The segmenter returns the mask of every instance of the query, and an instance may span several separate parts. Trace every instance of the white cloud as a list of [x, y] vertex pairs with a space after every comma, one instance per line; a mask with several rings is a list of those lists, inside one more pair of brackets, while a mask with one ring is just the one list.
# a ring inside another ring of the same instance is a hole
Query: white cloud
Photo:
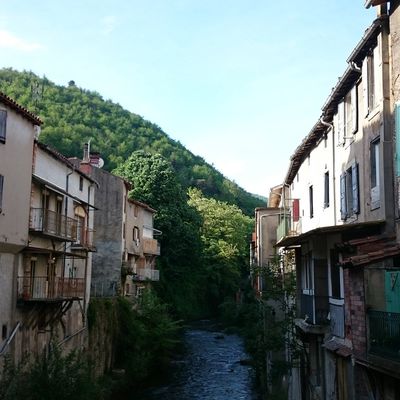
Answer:
[[103, 26], [103, 33], [106, 35], [110, 34], [115, 28], [117, 20], [118, 19], [114, 16], [110, 16], [112, 15], [104, 17], [101, 21]]
[[16, 36], [9, 32], [4, 30], [0, 30], [0, 48], [9, 48], [17, 50], [26, 52], [30, 52], [44, 48], [42, 47], [44, 46], [38, 43], [25, 40]]

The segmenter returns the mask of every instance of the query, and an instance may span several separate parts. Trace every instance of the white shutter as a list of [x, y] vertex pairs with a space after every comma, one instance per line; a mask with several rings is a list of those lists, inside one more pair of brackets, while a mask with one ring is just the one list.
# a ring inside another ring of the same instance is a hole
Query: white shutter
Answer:
[[353, 135], [358, 129], [358, 101], [357, 90], [357, 86], [354, 86], [351, 91], [351, 104], [352, 120], [352, 124], [351, 128]]
[[362, 76], [363, 96], [363, 116], [367, 116], [369, 112], [368, 103], [368, 59], [367, 57], [363, 60], [362, 69]]
[[383, 75], [381, 73], [382, 69], [381, 58], [379, 46], [376, 46], [373, 52], [373, 71], [374, 75], [373, 79], [374, 85], [374, 102], [373, 106], [375, 107], [382, 103], [382, 82], [380, 77]]

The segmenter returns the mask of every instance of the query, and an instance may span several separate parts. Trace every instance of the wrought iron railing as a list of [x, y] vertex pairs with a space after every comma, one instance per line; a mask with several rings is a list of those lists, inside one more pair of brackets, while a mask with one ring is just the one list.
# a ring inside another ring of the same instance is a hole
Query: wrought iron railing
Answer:
[[85, 293], [85, 280], [82, 278], [66, 278], [42, 276], [19, 276], [17, 281], [18, 285], [18, 298], [22, 300], [55, 300], [60, 299], [83, 298]]
[[395, 360], [400, 362], [400, 313], [387, 312], [370, 310], [368, 311], [369, 333], [369, 353]]
[[322, 325], [326, 325], [328, 322], [327, 318], [329, 310], [329, 300], [328, 296], [321, 296], [313, 295], [301, 294], [300, 315], [299, 317], [305, 320], [311, 324]]
[[77, 231], [76, 240], [72, 245], [75, 248], [83, 248], [91, 250], [95, 249], [95, 247], [93, 241], [93, 237], [94, 231], [95, 230], [84, 227], [78, 227]]
[[31, 208], [30, 223], [30, 230], [43, 233], [47, 235], [59, 237], [71, 241], [75, 241], [77, 236], [77, 220], [60, 214], [53, 211], [40, 208]]

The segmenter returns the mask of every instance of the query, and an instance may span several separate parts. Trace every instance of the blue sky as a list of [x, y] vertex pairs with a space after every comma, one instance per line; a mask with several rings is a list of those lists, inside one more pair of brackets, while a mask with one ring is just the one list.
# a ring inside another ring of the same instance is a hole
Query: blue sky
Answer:
[[363, 0], [315, 0], [301, 1], [243, 0], [115, 0], [59, 1], [49, 0], [0, 0], [0, 67], [30, 70], [63, 86], [73, 79], [78, 86], [94, 91], [157, 124], [172, 138], [179, 141], [248, 191], [267, 196], [271, 187], [282, 182], [292, 153], [320, 116], [320, 109], [346, 66], [345, 60], [375, 17], [375, 10], [365, 10]]

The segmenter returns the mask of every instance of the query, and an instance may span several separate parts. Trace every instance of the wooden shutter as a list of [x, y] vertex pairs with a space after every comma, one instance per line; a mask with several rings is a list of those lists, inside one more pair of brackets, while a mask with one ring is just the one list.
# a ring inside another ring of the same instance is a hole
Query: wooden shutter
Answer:
[[352, 175], [352, 186], [353, 202], [352, 206], [353, 210], [353, 212], [357, 214], [360, 212], [359, 191], [359, 172], [358, 163], [355, 163], [352, 167], [351, 171]]
[[344, 102], [342, 101], [338, 106], [338, 120], [337, 118], [338, 124], [338, 144], [342, 144], [344, 143], [345, 129], [345, 120], [344, 122], [345, 115], [345, 111]]
[[299, 199], [293, 199], [292, 208], [293, 206], [293, 222], [295, 222], [299, 221], [300, 215], [299, 203]]
[[358, 129], [358, 101], [357, 90], [357, 86], [354, 86], [351, 91], [351, 104], [352, 120], [352, 124], [351, 128], [353, 135]]
[[4, 110], [0, 110], [0, 142], [3, 143], [5, 142], [6, 138], [6, 126], [7, 112]]
[[346, 220], [347, 216], [347, 212], [346, 193], [346, 173], [343, 173], [340, 177], [340, 206], [341, 218], [342, 220]]
[[362, 75], [363, 95], [363, 112], [364, 116], [367, 116], [369, 112], [369, 108], [368, 105], [369, 101], [368, 96], [369, 95], [368, 88], [368, 57], [366, 57], [363, 62], [362, 67]]

